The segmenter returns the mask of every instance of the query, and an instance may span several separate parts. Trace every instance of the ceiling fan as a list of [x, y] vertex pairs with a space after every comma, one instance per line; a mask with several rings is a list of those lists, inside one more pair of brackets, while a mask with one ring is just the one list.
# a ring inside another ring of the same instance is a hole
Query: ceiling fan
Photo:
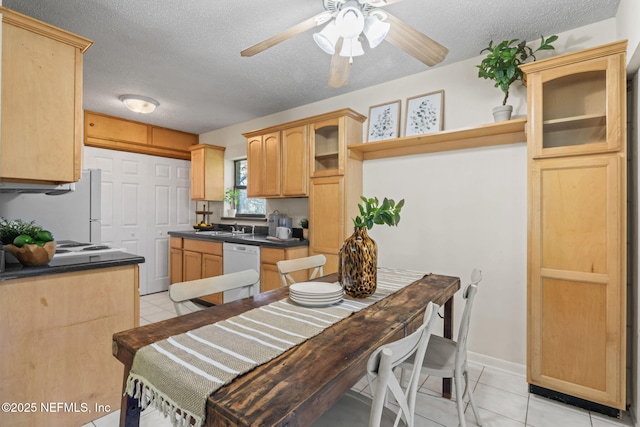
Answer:
[[399, 48], [429, 66], [433, 66], [443, 61], [448, 52], [447, 48], [381, 8], [402, 0], [323, 0], [324, 11], [288, 29], [242, 51], [241, 55], [245, 57], [253, 56], [290, 38], [318, 26], [326, 24], [324, 28], [313, 35], [316, 44], [327, 53], [332, 55], [329, 86], [336, 88], [348, 84], [350, 67], [354, 57], [364, 54], [361, 41], [365, 38], [369, 43], [370, 48], [374, 48], [384, 40]]

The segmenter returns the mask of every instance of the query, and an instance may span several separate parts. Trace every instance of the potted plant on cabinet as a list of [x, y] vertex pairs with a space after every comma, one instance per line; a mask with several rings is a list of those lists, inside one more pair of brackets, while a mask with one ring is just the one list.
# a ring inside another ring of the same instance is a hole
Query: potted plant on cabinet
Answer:
[[554, 48], [551, 43], [555, 42], [559, 36], [553, 35], [546, 39], [541, 35], [541, 45], [535, 50], [526, 45], [526, 41], [521, 41], [517, 39], [506, 40], [494, 45], [492, 40], [480, 53], [488, 52], [486, 56], [477, 67], [479, 69], [478, 73], [478, 77], [495, 81], [494, 86], [500, 89], [504, 94], [502, 105], [493, 109], [494, 118], [496, 122], [510, 119], [513, 107], [506, 104], [509, 94], [509, 89], [512, 83], [518, 80], [522, 81], [523, 73], [518, 66], [530, 59], [536, 60], [535, 53], [544, 50], [553, 50]]
[[308, 240], [308, 231], [309, 233], [308, 226], [309, 228], [308, 219], [306, 218], [304, 218], [300, 220], [299, 224], [302, 228], [303, 234], [303, 238], [307, 240]]
[[377, 283], [377, 244], [367, 235], [367, 230], [372, 228], [374, 224], [385, 224], [391, 226], [397, 226], [400, 220], [400, 212], [404, 204], [404, 199], [395, 204], [395, 200], [384, 198], [381, 205], [377, 197], [372, 198], [360, 197], [364, 203], [357, 205], [361, 214], [353, 219], [354, 227], [354, 233], [344, 243], [339, 252], [338, 278], [346, 293], [352, 297], [363, 298], [371, 295], [375, 292]]
[[225, 191], [224, 201], [228, 203], [230, 207], [227, 211], [227, 217], [235, 217], [236, 215], [238, 202], [239, 202], [240, 191], [233, 188], [230, 188]]

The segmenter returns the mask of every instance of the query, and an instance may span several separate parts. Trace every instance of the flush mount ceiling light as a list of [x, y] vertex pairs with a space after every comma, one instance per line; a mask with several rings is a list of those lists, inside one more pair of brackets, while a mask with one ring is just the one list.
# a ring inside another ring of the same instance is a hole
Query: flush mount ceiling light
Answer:
[[322, 0], [324, 11], [240, 52], [243, 57], [250, 57], [311, 29], [326, 24], [322, 30], [313, 34], [313, 39], [322, 50], [332, 56], [329, 86], [336, 88], [346, 85], [349, 80], [350, 66], [354, 57], [365, 54], [361, 43], [365, 38], [372, 50], [384, 40], [429, 66], [433, 66], [443, 61], [448, 53], [447, 48], [386, 11], [379, 8], [401, 1], [402, 0]]
[[127, 94], [128, 95], [121, 95], [119, 98], [129, 110], [138, 113], [147, 114], [153, 112], [159, 104], [159, 102], [151, 98], [143, 96]]

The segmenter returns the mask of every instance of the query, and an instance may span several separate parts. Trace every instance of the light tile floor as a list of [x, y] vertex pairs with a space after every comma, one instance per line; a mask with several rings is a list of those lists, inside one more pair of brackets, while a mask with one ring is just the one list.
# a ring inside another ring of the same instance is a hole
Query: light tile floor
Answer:
[[[476, 402], [485, 427], [625, 427], [634, 425], [625, 411], [621, 420], [546, 399], [529, 393], [525, 377], [479, 364], [470, 363], [470, 377]], [[454, 401], [448, 401], [437, 397], [437, 392], [441, 386], [441, 378], [424, 377], [417, 401], [416, 427], [455, 427], [459, 425]], [[141, 326], [177, 316], [168, 295], [168, 291], [144, 296], [140, 301]], [[140, 423], [141, 427], [171, 427], [171, 422], [154, 409], [147, 409], [142, 413]], [[117, 411], [81, 427], [117, 427], [119, 422], [119, 411]], [[468, 406], [465, 415], [468, 426], [477, 426], [472, 410]], [[353, 388], [367, 394], [366, 381], [361, 381]]]

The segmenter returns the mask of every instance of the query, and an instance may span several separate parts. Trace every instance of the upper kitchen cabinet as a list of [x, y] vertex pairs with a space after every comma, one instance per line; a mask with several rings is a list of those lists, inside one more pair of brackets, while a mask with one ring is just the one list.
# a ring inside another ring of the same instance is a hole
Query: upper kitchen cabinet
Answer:
[[160, 127], [133, 121], [89, 111], [85, 111], [85, 145], [102, 148], [187, 160], [191, 160], [190, 148], [199, 142], [198, 135]]
[[277, 198], [282, 197], [302, 197], [308, 195], [308, 182], [309, 178], [308, 169], [308, 126], [302, 125], [280, 130], [272, 128], [267, 132], [260, 131], [244, 134], [247, 139], [247, 154], [248, 176], [249, 180], [247, 190], [249, 197]]
[[347, 145], [362, 143], [362, 124], [367, 118], [351, 110], [346, 109], [318, 117], [311, 125], [310, 140], [310, 155], [311, 177], [317, 177], [339, 175], [344, 175], [347, 155]]
[[624, 140], [623, 127], [619, 118], [624, 116], [625, 104], [625, 42], [620, 42], [589, 49], [587, 53], [578, 52], [528, 64], [521, 67], [526, 75], [526, 83], [528, 87], [529, 135], [533, 158], [543, 158], [596, 153], [614, 152], [621, 149], [621, 144]]
[[282, 175], [281, 166], [281, 141], [280, 132], [276, 131], [260, 135], [253, 135], [247, 138], [247, 156], [248, 178], [247, 193], [248, 197], [281, 197], [281, 179]]
[[614, 415], [625, 409], [626, 397], [627, 253], [627, 191], [625, 58], [626, 42], [619, 42], [527, 64], [521, 68], [526, 74], [529, 106], [528, 159], [529, 190], [527, 322], [528, 334], [527, 378], [532, 392], [569, 401], [584, 402], [602, 412]]
[[282, 195], [286, 197], [308, 196], [309, 171], [308, 166], [309, 156], [308, 139], [309, 127], [305, 125], [286, 129], [281, 132], [282, 136]]
[[309, 195], [310, 178], [343, 175], [346, 169], [347, 144], [359, 144], [362, 140], [362, 124], [367, 118], [349, 109], [344, 109], [242, 134], [247, 138], [248, 188], [248, 197], [264, 197], [268, 198], [289, 197], [305, 197]]
[[0, 179], [10, 181], [61, 183], [78, 181], [80, 177], [82, 152], [82, 69], [83, 53], [91, 46], [92, 41], [7, 9], [0, 6], [2, 17], [2, 42], [0, 164]]
[[225, 147], [203, 144], [200, 144], [190, 147], [191, 155], [191, 200], [197, 200], [222, 201], [224, 198], [224, 155]]

